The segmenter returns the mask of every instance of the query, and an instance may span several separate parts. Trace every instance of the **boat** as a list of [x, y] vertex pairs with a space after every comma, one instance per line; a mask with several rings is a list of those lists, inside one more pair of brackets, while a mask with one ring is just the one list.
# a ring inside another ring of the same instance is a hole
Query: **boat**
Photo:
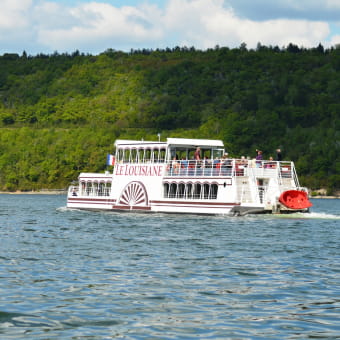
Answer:
[[174, 138], [167, 138], [167, 141], [143, 141], [119, 139], [115, 141], [115, 153], [107, 157], [108, 170], [101, 173], [80, 173], [77, 183], [69, 186], [67, 197], [67, 207], [77, 209], [115, 211], [227, 215], [240, 215], [266, 213], [284, 213], [307, 212], [312, 205], [308, 198], [308, 190], [300, 186], [294, 163], [290, 161], [259, 160], [242, 158], [229, 158], [222, 140]]

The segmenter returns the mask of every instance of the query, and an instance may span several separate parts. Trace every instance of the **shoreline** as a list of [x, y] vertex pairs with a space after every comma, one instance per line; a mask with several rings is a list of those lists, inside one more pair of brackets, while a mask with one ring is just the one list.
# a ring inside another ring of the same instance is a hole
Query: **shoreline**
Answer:
[[21, 191], [19, 190], [11, 192], [12, 191], [0, 191], [0, 194], [4, 194], [21, 195], [27, 194], [30, 195], [42, 194], [47, 195], [62, 195], [67, 194], [67, 190], [65, 189], [50, 189], [52, 190], [46, 189], [41, 189], [43, 190], [31, 191]]

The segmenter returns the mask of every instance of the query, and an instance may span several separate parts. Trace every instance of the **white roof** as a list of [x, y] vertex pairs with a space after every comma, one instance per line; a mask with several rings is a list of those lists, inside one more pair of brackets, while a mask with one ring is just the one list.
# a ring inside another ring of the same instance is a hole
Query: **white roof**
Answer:
[[221, 140], [199, 139], [174, 138], [167, 138], [167, 142], [152, 141], [134, 140], [121, 140], [119, 139], [115, 141], [115, 146], [122, 148], [129, 148], [133, 147], [140, 148], [164, 148], [168, 145], [172, 146], [185, 147], [190, 147], [194, 148], [198, 147], [211, 148], [222, 148], [225, 146]]
[[175, 138], [167, 138], [167, 143], [170, 145], [177, 146], [181, 146], [202, 147], [222, 147], [223, 149], [224, 145], [223, 142], [220, 140], [199, 139], [195, 139]]
[[125, 148], [123, 147], [129, 148], [133, 147], [144, 148], [166, 148], [167, 144], [164, 142], [153, 141], [133, 140], [119, 140], [119, 139], [115, 141], [115, 145], [116, 147]]

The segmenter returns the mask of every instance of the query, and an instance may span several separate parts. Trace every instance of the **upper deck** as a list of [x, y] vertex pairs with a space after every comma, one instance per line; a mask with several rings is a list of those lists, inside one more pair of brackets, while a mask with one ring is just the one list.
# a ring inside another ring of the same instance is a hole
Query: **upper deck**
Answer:
[[161, 163], [168, 162], [176, 158], [177, 160], [184, 159], [189, 160], [194, 159], [195, 151], [200, 147], [200, 159], [207, 158], [213, 159], [217, 157], [221, 158], [224, 153], [224, 146], [222, 141], [218, 140], [196, 139], [174, 138], [167, 138], [166, 142], [123, 140], [116, 140], [115, 145], [116, 149], [115, 160], [120, 163]]
[[[116, 164], [158, 164], [163, 163], [164, 167], [163, 176], [200, 177], [210, 176], [219, 177], [233, 177], [252, 176], [266, 178], [274, 177], [289, 178], [296, 178], [294, 163], [285, 161], [281, 162], [265, 160], [261, 161], [257, 161], [248, 159], [241, 159], [229, 158], [225, 152], [224, 145], [221, 140], [197, 139], [175, 138], [167, 138], [167, 142], [155, 141], [116, 140], [115, 144], [116, 150], [115, 158]], [[195, 153], [199, 147], [199, 159]]]

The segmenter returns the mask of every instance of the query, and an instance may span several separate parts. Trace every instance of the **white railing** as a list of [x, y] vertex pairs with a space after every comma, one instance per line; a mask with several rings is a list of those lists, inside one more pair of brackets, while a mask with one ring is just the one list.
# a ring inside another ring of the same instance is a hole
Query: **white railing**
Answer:
[[187, 176], [191, 177], [200, 176], [220, 176], [235, 177], [253, 175], [259, 177], [269, 177], [292, 178], [297, 182], [297, 178], [293, 162], [261, 161], [237, 159], [217, 159], [213, 160], [210, 159], [206, 160], [171, 160], [166, 163], [166, 176]]
[[227, 161], [219, 159], [214, 160], [204, 160], [200, 161], [194, 160], [173, 160], [168, 162], [166, 168], [166, 176], [186, 176], [190, 177], [201, 176], [236, 176], [235, 170], [237, 169], [238, 175], [243, 175], [243, 166], [242, 169], [236, 168], [235, 160], [231, 160], [231, 159]]

